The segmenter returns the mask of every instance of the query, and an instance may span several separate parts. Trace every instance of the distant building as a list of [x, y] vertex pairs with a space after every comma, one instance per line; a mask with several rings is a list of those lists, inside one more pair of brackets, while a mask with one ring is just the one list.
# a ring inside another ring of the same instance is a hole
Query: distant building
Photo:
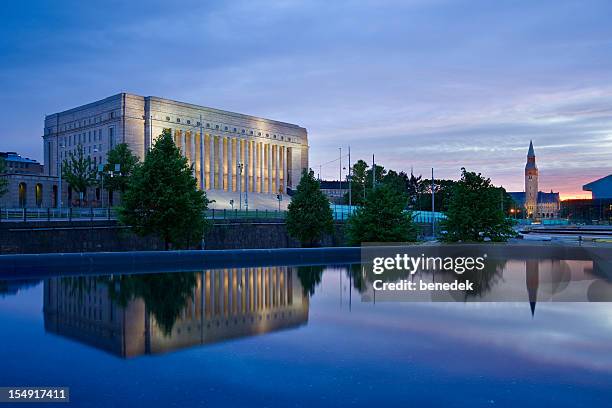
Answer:
[[562, 218], [566, 218], [575, 223], [593, 224], [606, 223], [612, 223], [612, 198], [598, 198], [596, 199], [577, 199], [565, 200], [561, 202], [561, 210], [560, 215]]
[[555, 218], [559, 217], [560, 203], [559, 193], [552, 192], [548, 193], [539, 191], [538, 187], [539, 171], [536, 164], [536, 158], [532, 142], [530, 142], [525, 169], [525, 192], [510, 192], [509, 194], [516, 203], [524, 209], [526, 218], [538, 219], [547, 218]]
[[327, 196], [330, 202], [339, 204], [344, 202], [344, 197], [347, 192], [349, 187], [348, 182], [342, 182], [335, 180], [320, 180], [320, 187], [323, 194]]
[[592, 199], [612, 199], [612, 174], [607, 176], [588, 183], [583, 186], [583, 191], [588, 191], [592, 192]]
[[0, 152], [0, 158], [4, 159], [6, 166], [6, 173], [15, 174], [42, 174], [44, 169], [42, 164], [35, 160], [27, 158], [21, 156], [15, 152]]
[[0, 156], [5, 162], [5, 172], [0, 174], [0, 178], [8, 180], [8, 189], [7, 193], [0, 197], [0, 207], [7, 208], [42, 207], [52, 207], [57, 205], [58, 177], [44, 175], [44, 168], [38, 161], [20, 156], [15, 152], [0, 152]]

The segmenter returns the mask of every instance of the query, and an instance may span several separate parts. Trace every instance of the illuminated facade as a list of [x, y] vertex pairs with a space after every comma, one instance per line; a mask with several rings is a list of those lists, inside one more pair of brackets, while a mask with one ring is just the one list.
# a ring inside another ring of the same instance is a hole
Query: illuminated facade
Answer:
[[530, 142], [525, 169], [525, 192], [510, 192], [509, 194], [516, 203], [523, 209], [525, 218], [538, 219], [543, 219], [558, 218], [560, 210], [560, 201], [559, 194], [551, 191], [551, 193], [538, 191], [539, 171], [536, 164], [536, 158], [532, 142]]
[[[178, 314], [170, 324], [161, 324], [155, 313], [161, 306], [152, 304], [139, 297], [133, 298], [123, 307], [111, 295], [110, 288], [115, 282], [101, 282], [95, 278], [75, 278], [83, 281], [58, 278], [49, 279], [44, 282], [44, 307], [45, 329], [50, 332], [71, 338], [126, 358], [146, 354], [156, 354], [189, 347], [249, 336], [305, 325], [308, 319], [309, 299], [304, 294], [296, 269], [285, 267], [254, 267], [212, 270], [196, 273], [194, 284]], [[166, 298], [158, 301], [172, 303], [175, 299], [169, 293]]]
[[176, 144], [192, 166], [200, 188], [205, 190], [223, 192], [228, 194], [247, 191], [256, 194], [276, 195], [279, 191], [285, 194], [288, 188], [294, 188], [299, 181], [301, 171], [308, 168], [308, 142], [306, 129], [292, 124], [155, 97], [122, 93], [88, 104], [46, 116], [44, 134], [44, 158], [46, 174], [50, 176], [58, 175], [60, 162], [82, 146], [95, 165], [105, 162], [107, 152], [119, 143], [127, 143], [132, 151], [142, 159], [164, 129], [171, 129]]

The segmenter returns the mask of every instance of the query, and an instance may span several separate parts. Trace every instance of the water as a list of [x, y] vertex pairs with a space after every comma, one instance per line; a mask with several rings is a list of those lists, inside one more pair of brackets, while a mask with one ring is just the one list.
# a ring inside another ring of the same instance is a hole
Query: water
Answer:
[[[606, 407], [612, 399], [612, 311], [609, 303], [568, 303], [538, 302], [533, 314], [529, 302], [416, 303], [360, 301], [371, 289], [357, 268], [331, 267], [283, 267], [228, 269], [193, 273], [56, 278], [39, 281], [6, 281], [0, 284], [0, 362], [0, 386], [70, 386], [72, 406], [257, 406], [280, 407], [343, 406], [417, 406], [476, 407], [507, 406]], [[499, 290], [514, 274], [521, 274], [520, 262], [509, 262], [493, 285]]]

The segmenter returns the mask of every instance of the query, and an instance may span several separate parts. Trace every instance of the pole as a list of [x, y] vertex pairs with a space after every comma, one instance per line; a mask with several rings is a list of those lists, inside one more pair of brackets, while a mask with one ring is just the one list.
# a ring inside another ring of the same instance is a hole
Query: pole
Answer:
[[375, 162], [375, 156], [373, 153], [372, 158], [372, 187], [374, 190], [375, 186], [375, 169], [376, 171]]
[[349, 214], [353, 213], [352, 212], [352, 191], [351, 166], [351, 159], [350, 144], [348, 147], [348, 164], [349, 168], [348, 172], [349, 184], [348, 191], [349, 189]]
[[434, 170], [432, 167], [432, 174], [431, 178], [432, 182], [431, 184], [432, 196], [432, 235], [435, 239], [435, 185], [434, 174]]
[[57, 204], [60, 210], [60, 212], [61, 214], [62, 202], [62, 163], [60, 159], [59, 164], [59, 184], [58, 199]]
[[237, 169], [239, 173], [238, 177], [239, 195], [239, 210], [243, 209], [242, 208], [242, 169], [241, 162], [238, 162], [237, 167]]
[[339, 147], [339, 186], [340, 194], [342, 194], [342, 149], [343, 148]]

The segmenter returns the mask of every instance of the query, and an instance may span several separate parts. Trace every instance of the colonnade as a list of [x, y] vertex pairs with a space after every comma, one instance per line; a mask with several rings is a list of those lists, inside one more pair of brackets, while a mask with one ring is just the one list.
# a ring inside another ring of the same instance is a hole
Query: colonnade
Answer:
[[288, 172], [291, 167], [291, 158], [292, 148], [272, 141], [267, 141], [235, 137], [217, 136], [205, 133], [181, 130], [175, 130], [173, 134], [175, 144], [193, 167], [195, 176], [201, 189], [206, 190], [215, 189], [234, 192], [243, 191], [274, 194], [287, 192]]

